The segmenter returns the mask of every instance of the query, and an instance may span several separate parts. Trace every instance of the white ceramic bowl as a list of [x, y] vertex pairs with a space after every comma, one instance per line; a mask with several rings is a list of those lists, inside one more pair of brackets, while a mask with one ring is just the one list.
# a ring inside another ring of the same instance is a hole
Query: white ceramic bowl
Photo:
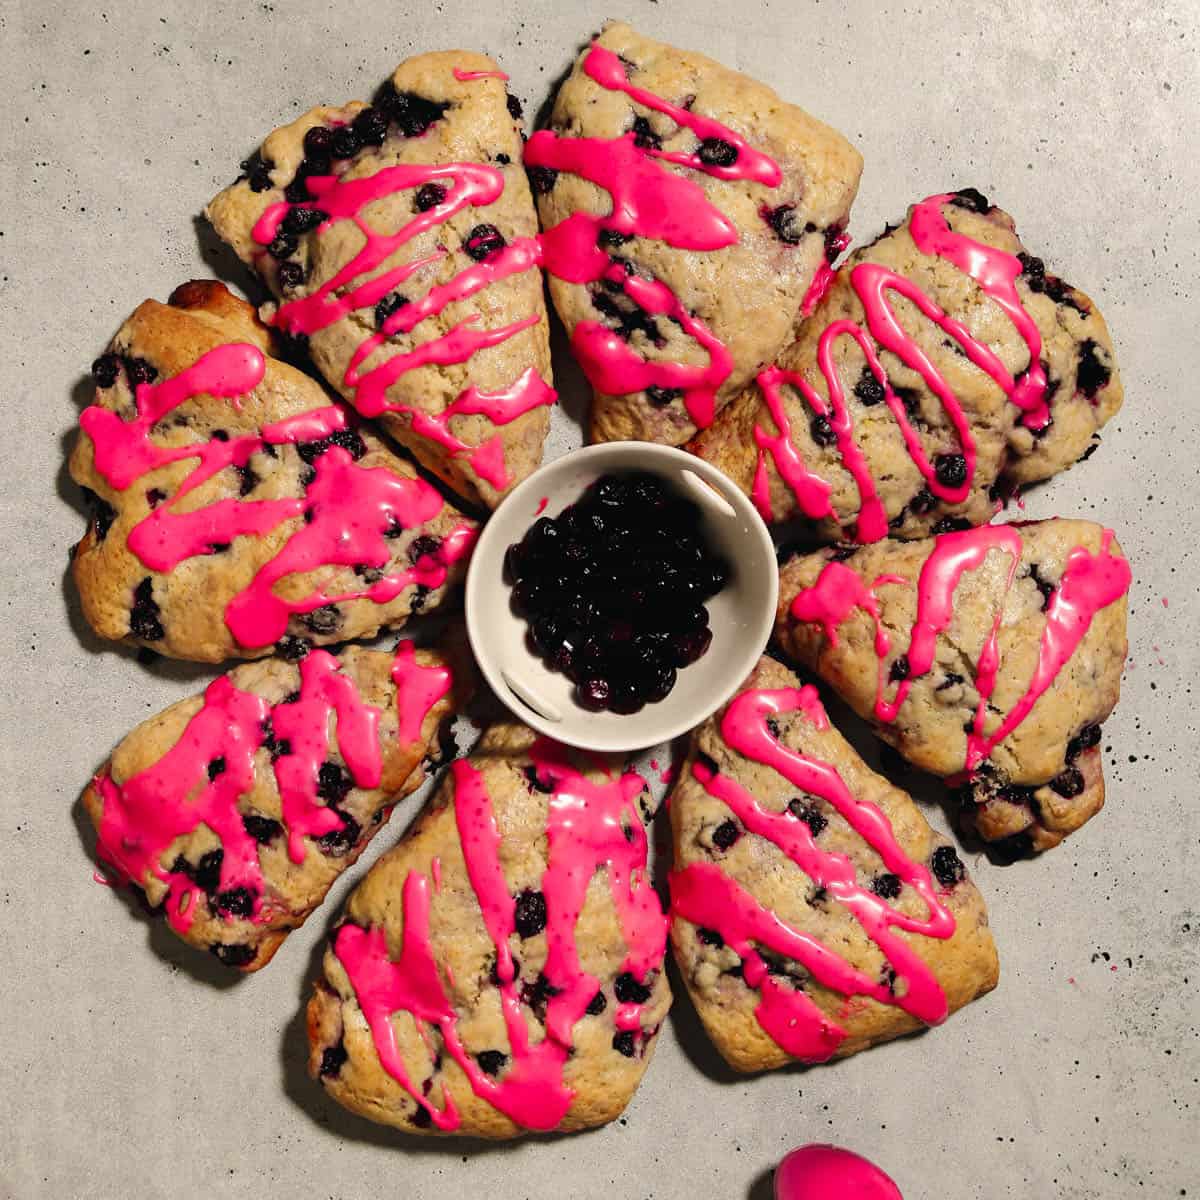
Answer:
[[[588, 447], [550, 462], [519, 485], [487, 521], [472, 556], [466, 581], [466, 616], [469, 641], [484, 677], [500, 699], [522, 722], [563, 743], [595, 751], [620, 752], [646, 748], [676, 737], [703, 721], [727, 700], [753, 668], [769, 638], [775, 615], [779, 583], [774, 550], [767, 528], [747, 497], [719, 470], [680, 449], [629, 440]], [[709, 650], [696, 662], [681, 670], [670, 696], [631, 715], [589, 711], [574, 701], [572, 681], [548, 668], [527, 645], [528, 622], [512, 609], [510, 584], [504, 579], [504, 556], [509, 545], [520, 540], [539, 515], [556, 516], [581, 496], [590, 483], [606, 473], [634, 471], [654, 473], [701, 507], [704, 537], [733, 567], [732, 579], [707, 605], [713, 637]]]

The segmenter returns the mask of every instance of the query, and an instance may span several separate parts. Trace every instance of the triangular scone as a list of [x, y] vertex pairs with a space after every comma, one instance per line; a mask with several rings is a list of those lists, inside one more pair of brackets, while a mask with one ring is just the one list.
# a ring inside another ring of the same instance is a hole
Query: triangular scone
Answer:
[[469, 693], [472, 673], [404, 640], [393, 653], [352, 647], [336, 655], [315, 649], [296, 665], [278, 657], [240, 666], [216, 679], [202, 695], [180, 701], [139, 726], [122, 741], [84, 793], [83, 804], [98, 833], [97, 853], [103, 868], [139, 890], [182, 939], [242, 971], [256, 971], [269, 961], [286, 936], [318, 906], [337, 877], [356, 860], [397, 802], [422, 784], [425, 761], [440, 754], [439, 732]]
[[374, 106], [355, 101], [338, 108], [318, 107], [271, 133], [241, 179], [214, 198], [205, 212], [220, 236], [260, 274], [279, 301], [272, 323], [290, 334], [306, 337], [313, 360], [331, 385], [366, 417], [381, 416], [388, 431], [425, 466], [469, 499], [494, 507], [511, 488], [539, 465], [554, 400], [545, 305], [538, 259], [536, 214], [522, 162], [521, 105], [505, 91], [505, 77], [491, 58], [467, 50], [422, 54], [399, 65]]
[[1087, 454], [1100, 427], [1118, 411], [1123, 395], [1108, 330], [1090, 298], [1052, 275], [1025, 251], [1009, 216], [970, 189], [927, 199], [911, 207], [904, 222], [848, 258], [792, 345], [689, 447], [724, 470], [752, 497], [768, 522], [802, 517], [822, 540], [876, 541], [890, 533], [915, 538], [988, 521], [994, 513], [996, 489], [1046, 479]]
[[862, 157], [840, 134], [782, 99], [768, 87], [700, 55], [650, 40], [622, 23], [610, 23], [582, 54], [557, 94], [549, 128], [531, 136], [525, 157], [538, 198], [551, 296], [595, 393], [590, 425], [594, 441], [634, 438], [672, 444], [684, 443], [767, 365], [791, 339], [801, 312], [839, 250], [862, 168]]
[[672, 942], [678, 965], [706, 1030], [723, 1058], [740, 1071], [771, 1069], [795, 1060], [819, 1063], [932, 1024], [996, 986], [998, 963], [983, 901], [953, 848], [935, 834], [909, 796], [872, 771], [829, 722], [815, 691], [775, 661], [764, 658], [729, 704], [697, 729], [669, 803], [676, 864], [671, 877]]
[[85, 617], [100, 636], [146, 646], [171, 657], [211, 662], [268, 655], [278, 642], [282, 653], [371, 635], [437, 605], [463, 574], [477, 528], [310, 377], [270, 356], [271, 340], [250, 307], [216, 282], [191, 282], [176, 290], [167, 305], [148, 300], [127, 320], [95, 366], [96, 402], [81, 415], [81, 433], [71, 458], [71, 476], [86, 490], [95, 510], [90, 528], [74, 552], [73, 567]]
[[1111, 531], [1084, 520], [1052, 520], [1035, 523], [987, 526], [912, 542], [888, 541], [854, 551], [827, 550], [794, 558], [782, 568], [776, 637], [786, 653], [824, 679], [904, 757], [926, 771], [962, 783], [963, 818], [987, 840], [1011, 839], [1012, 850], [1049, 848], [1086, 822], [1104, 803], [1098, 728], [1116, 705], [1127, 647], [1126, 622], [1130, 569]]
[[411, 1131], [507, 1138], [529, 1131], [571, 1131], [607, 1123], [621, 1114], [640, 1082], [672, 998], [663, 966], [668, 921], [647, 878], [648, 793], [641, 778], [595, 756], [576, 756], [516, 724], [490, 728], [473, 755], [452, 765], [428, 809], [401, 843], [375, 864], [349, 899], [344, 923], [335, 931], [308, 1009], [311, 1072], [340, 1104], [373, 1120]]

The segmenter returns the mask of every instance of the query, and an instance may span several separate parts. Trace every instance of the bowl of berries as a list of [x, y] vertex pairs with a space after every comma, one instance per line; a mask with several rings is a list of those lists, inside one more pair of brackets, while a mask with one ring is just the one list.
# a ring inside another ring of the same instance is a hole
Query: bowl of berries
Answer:
[[473, 553], [466, 584], [467, 630], [480, 669], [494, 692], [521, 720], [560, 742], [597, 751], [632, 751], [670, 740], [699, 724], [730, 697], [760, 657], [774, 623], [778, 584], [773, 542], [751, 501], [717, 469], [681, 450], [643, 442], [615, 442], [586, 448], [552, 462], [525, 480], [491, 516]]

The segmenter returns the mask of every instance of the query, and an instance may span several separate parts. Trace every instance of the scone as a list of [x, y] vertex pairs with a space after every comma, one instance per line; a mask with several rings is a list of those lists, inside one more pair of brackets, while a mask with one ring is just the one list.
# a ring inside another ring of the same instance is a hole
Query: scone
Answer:
[[176, 290], [167, 306], [146, 300], [120, 328], [107, 353], [95, 362], [96, 402], [81, 414], [81, 433], [70, 461], [71, 477], [85, 489], [95, 514], [73, 556], [73, 570], [85, 617], [99, 636], [146, 646], [168, 656], [206, 662], [283, 653], [375, 634], [439, 604], [462, 576], [477, 528], [308, 376], [270, 356], [272, 335], [258, 323], [252, 308], [215, 282], [191, 282]]
[[610, 23], [581, 56], [557, 95], [549, 127], [531, 136], [525, 154], [543, 225], [542, 248], [553, 301], [595, 394], [590, 423], [593, 440], [641, 439], [674, 444], [684, 443], [766, 366], [792, 337], [801, 312], [819, 292], [832, 260], [844, 245], [844, 229], [862, 170], [861, 155], [836, 132], [778, 97], [771, 89], [704, 56], [648, 40], [623, 23]]
[[799, 518], [820, 540], [874, 542], [890, 534], [919, 537], [988, 522], [1001, 491], [1052, 476], [1088, 454], [1100, 427], [1118, 411], [1123, 395], [1107, 327], [1090, 299], [1051, 274], [1024, 250], [1010, 217], [972, 189], [928, 198], [910, 208], [906, 221], [848, 258], [792, 345], [689, 447], [737, 481], [768, 522]]
[[952, 847], [935, 834], [909, 796], [872, 771], [829, 722], [815, 691], [771, 659], [763, 658], [730, 703], [695, 730], [669, 805], [676, 858], [671, 880], [672, 943], [680, 971], [710, 1039], [724, 1058], [739, 1071], [771, 1069], [792, 1061], [821, 1062], [932, 1024], [996, 986], [999, 966], [982, 899]]
[[595, 756], [574, 754], [517, 724], [491, 727], [472, 756], [454, 763], [428, 808], [401, 844], [376, 863], [349, 899], [344, 921], [335, 932], [307, 1010], [311, 1072], [340, 1104], [370, 1119], [408, 1131], [510, 1138], [526, 1131], [573, 1131], [606, 1123], [620, 1115], [642, 1078], [671, 999], [663, 964], [668, 922], [647, 877], [648, 794], [643, 779]]
[[439, 756], [441, 728], [467, 697], [470, 669], [452, 668], [447, 657], [403, 641], [393, 653], [352, 647], [337, 655], [314, 649], [296, 665], [278, 658], [242, 665], [213, 681], [203, 695], [180, 701], [139, 726], [121, 742], [84, 793], [83, 804], [98, 833], [97, 855], [107, 871], [136, 888], [182, 939], [243, 971], [256, 971], [269, 961], [286, 936], [318, 906], [337, 877], [357, 859], [398, 800], [421, 785], [426, 760]]
[[1104, 800], [1099, 727], [1116, 705], [1127, 647], [1126, 624], [1130, 569], [1111, 531], [1078, 519], [990, 526], [910, 542], [890, 541], [852, 551], [842, 548], [796, 557], [782, 568], [776, 638], [785, 652], [826, 681], [903, 756], [922, 769], [960, 784], [964, 820], [989, 842], [1008, 838], [1011, 850], [1044, 849], [1057, 844], [1099, 810]]
[[220, 236], [261, 276], [280, 302], [271, 319], [276, 328], [307, 340], [311, 357], [330, 384], [364, 416], [381, 417], [387, 430], [423, 464], [466, 497], [492, 507], [540, 463], [553, 400], [546, 311], [538, 262], [537, 221], [522, 161], [521, 106], [505, 89], [504, 76], [489, 57], [464, 51], [422, 54], [399, 65], [374, 106], [355, 101], [338, 108], [317, 107], [267, 137], [258, 156], [244, 165], [248, 173], [210, 202], [206, 214]]

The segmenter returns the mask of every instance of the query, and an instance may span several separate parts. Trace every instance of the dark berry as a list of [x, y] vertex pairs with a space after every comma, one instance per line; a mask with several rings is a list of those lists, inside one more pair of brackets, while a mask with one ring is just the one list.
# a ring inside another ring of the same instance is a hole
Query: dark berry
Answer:
[[421, 584], [417, 584], [410, 604], [410, 608], [413, 613], [420, 613], [423, 609], [429, 595], [432, 589], [426, 585]]
[[1037, 563], [1033, 563], [1029, 566], [1027, 574], [1038, 589], [1042, 597], [1042, 611], [1046, 610], [1056, 589], [1053, 583], [1041, 577]]
[[1101, 737], [1101, 727], [1095, 723], [1084, 727], [1068, 744], [1066, 757], [1068, 762], [1072, 762], [1082, 753], [1093, 748], [1099, 744]]
[[964, 531], [972, 527], [969, 519], [961, 517], [946, 516], [934, 524], [932, 531], [935, 535]]
[[367, 107], [358, 113], [354, 119], [351, 127], [360, 144], [364, 146], [379, 146], [386, 138], [388, 124], [386, 116], [379, 110], [373, 107]]
[[511, 93], [506, 93], [506, 106], [509, 113], [513, 120], [518, 121], [523, 120], [523, 109], [520, 99]]
[[741, 829], [735, 821], [729, 819], [718, 825], [712, 834], [712, 842], [716, 848], [725, 851], [732, 847], [739, 839], [741, 835]]
[[635, 1035], [633, 1031], [627, 1030], [615, 1033], [612, 1043], [613, 1049], [625, 1057], [630, 1058], [635, 1057], [636, 1051]]
[[1109, 383], [1112, 371], [1101, 360], [1098, 354], [1099, 346], [1093, 339], [1086, 339], [1080, 346], [1076, 379], [1078, 389], [1089, 399], [1094, 397], [1098, 391]]
[[350, 851], [357, 842], [362, 829], [354, 819], [344, 814], [340, 814], [343, 821], [342, 827], [321, 836], [317, 840], [318, 846], [325, 855], [331, 857], [341, 857]]
[[415, 194], [415, 205], [418, 211], [425, 212], [443, 203], [446, 199], [447, 191], [443, 185], [434, 182], [430, 182], [421, 186]]
[[910, 674], [911, 668], [907, 655], [899, 655], [892, 663], [889, 672], [889, 679], [893, 682], [899, 682], [908, 678]]
[[300, 617], [301, 622], [314, 633], [320, 635], [332, 634], [340, 625], [342, 620], [341, 613], [335, 604], [329, 604], [318, 608]]
[[607, 1006], [607, 1001], [603, 991], [598, 991], [592, 998], [586, 1009], [587, 1014], [592, 1015], [598, 1015], [604, 1012]]
[[103, 541], [117, 517], [117, 512], [114, 508], [90, 489], [83, 488], [84, 499], [90, 511], [97, 541]]
[[504, 1053], [497, 1050], [485, 1050], [475, 1056], [481, 1070], [489, 1076], [493, 1077], [497, 1076], [507, 1063], [507, 1057]]
[[802, 799], [798, 797], [789, 802], [788, 811], [800, 820], [807, 824], [814, 838], [819, 835], [828, 826], [828, 819], [824, 814], [815, 804], [807, 803]]
[[442, 545], [441, 539], [431, 535], [421, 535], [414, 539], [408, 547], [408, 555], [410, 563], [416, 566], [422, 558], [436, 556]]
[[612, 695], [611, 685], [608, 680], [600, 677], [593, 677], [585, 679], [579, 686], [578, 693], [580, 702], [584, 707], [594, 711], [600, 711], [607, 707]]
[[915, 515], [926, 515], [933, 511], [938, 502], [936, 496], [927, 488], [923, 488], [914, 495], [908, 506]]
[[1022, 274], [1025, 278], [1031, 291], [1038, 293], [1044, 291], [1046, 284], [1046, 275], [1044, 262], [1039, 258], [1022, 252], [1017, 255], [1022, 267]]
[[941, 485], [949, 489], [961, 488], [967, 481], [968, 468], [966, 459], [962, 454], [952, 453], [939, 455], [935, 459], [934, 466], [936, 478]]
[[991, 206], [987, 198], [975, 188], [965, 188], [956, 192], [950, 202], [958, 207], [982, 214], [986, 214], [990, 210]]
[[836, 442], [836, 435], [827, 416], [818, 414], [810, 422], [810, 434], [817, 445], [825, 447], [832, 445]]
[[376, 305], [374, 311], [375, 326], [382, 331], [386, 321], [397, 311], [408, 303], [408, 299], [400, 293], [392, 292], [385, 295]]
[[503, 236], [495, 226], [488, 224], [481, 224], [474, 227], [467, 236], [464, 247], [468, 255], [477, 262], [484, 261], [505, 247], [506, 242]]
[[255, 814], [247, 814], [242, 817], [243, 825], [247, 833], [259, 844], [268, 844], [282, 833], [282, 825], [275, 820]]
[[314, 126], [306, 132], [303, 141], [303, 149], [306, 157], [317, 159], [327, 159], [331, 156], [332, 148], [333, 133], [329, 128], [322, 126]]
[[313, 645], [310, 640], [290, 635], [286, 635], [276, 643], [276, 652], [288, 662], [298, 662], [307, 656]]
[[213, 781], [226, 771], [226, 761], [223, 756], [211, 759], [207, 766], [207, 772], [209, 780]]
[[494, 155], [494, 161], [498, 164], [502, 166], [510, 165], [512, 159], [506, 154], [501, 152]]
[[869, 366], [864, 366], [858, 380], [853, 389], [855, 395], [864, 406], [871, 407], [883, 401], [885, 397], [885, 387], [877, 378]]
[[361, 149], [361, 141], [352, 126], [344, 126], [334, 131], [331, 143], [331, 151], [333, 158], [344, 159], [352, 157]]
[[157, 378], [158, 372], [156, 368], [144, 358], [136, 357], [125, 358], [125, 367], [130, 384], [135, 387], [138, 385], [151, 383]]
[[951, 888], [965, 877], [965, 868], [954, 848], [948, 845], [938, 846], [931, 857], [931, 866], [934, 876], [943, 887]]
[[1082, 793], [1085, 787], [1085, 781], [1081, 771], [1077, 767], [1070, 766], [1052, 780], [1050, 786], [1059, 795], [1065, 798], [1073, 798]]
[[415, 1127], [424, 1129], [430, 1127], [432, 1123], [432, 1117], [428, 1108], [422, 1103], [418, 1102], [417, 1106], [411, 1117], [411, 1122]]
[[544, 195], [553, 190], [558, 176], [557, 170], [550, 168], [535, 166], [527, 168], [527, 172], [532, 190], [535, 194]]
[[646, 389], [646, 396], [649, 403], [656, 408], [663, 408], [683, 397], [683, 389], [660, 387], [656, 385], [652, 385]]
[[613, 229], [604, 228], [597, 234], [597, 244], [603, 248], [616, 248], [626, 244], [633, 239], [633, 235]]
[[678, 667], [684, 667], [698, 660], [708, 649], [712, 639], [712, 630], [707, 627], [685, 633], [673, 639], [671, 643], [674, 665]]
[[106, 353], [93, 361], [91, 371], [96, 385], [101, 388], [111, 388], [115, 383], [119, 374], [121, 362], [119, 356], [114, 353]]
[[299, 175], [284, 188], [285, 199], [290, 203], [303, 203], [311, 198], [304, 175]]
[[706, 166], [724, 168], [732, 167], [738, 158], [738, 149], [732, 144], [722, 139], [716, 138], [705, 138], [700, 144], [697, 151], [697, 156], [700, 162]]
[[517, 897], [514, 912], [514, 922], [516, 931], [521, 938], [532, 938], [545, 930], [547, 919], [547, 910], [545, 898], [542, 892], [527, 889]]
[[800, 243], [807, 232], [815, 231], [815, 226], [810, 223], [802, 223], [798, 216], [795, 204], [785, 204], [769, 210], [763, 209], [763, 215], [778, 239], [788, 245], [796, 245]]
[[882, 873], [874, 878], [871, 883], [871, 890], [877, 895], [885, 899], [896, 899], [901, 893], [902, 883], [899, 877], [891, 873]]
[[388, 118], [396, 123], [404, 137], [420, 136], [445, 113], [450, 106], [448, 102], [433, 101], [412, 92], [398, 92], [388, 84], [378, 106], [384, 111]]
[[153, 581], [151, 577], [145, 577], [134, 590], [129, 622], [130, 634], [137, 639], [144, 641], [154, 641], [162, 639], [166, 634], [160, 619], [160, 609], [153, 596]]
[[230, 967], [245, 967], [254, 961], [257, 952], [254, 946], [246, 944], [237, 944], [215, 943], [209, 946], [210, 952], [223, 964]]
[[291, 208], [279, 226], [286, 234], [299, 235], [307, 233], [315, 229], [324, 221], [328, 219], [328, 214], [317, 208], [303, 207]]
[[661, 139], [654, 131], [648, 119], [643, 116], [637, 116], [634, 121], [631, 128], [634, 135], [634, 144], [640, 148], [645, 149], [657, 150], [661, 149]]
[[348, 1054], [343, 1043], [339, 1041], [336, 1045], [323, 1049], [319, 1072], [321, 1078], [337, 1076], [348, 1058]]
[[317, 795], [331, 805], [337, 805], [342, 801], [353, 787], [353, 778], [338, 764], [327, 760], [321, 764], [318, 773]]
[[643, 1004], [648, 1001], [652, 993], [652, 988], [643, 983], [639, 982], [631, 972], [626, 971], [618, 975], [614, 982], [614, 992], [618, 1001], [624, 1004]]
[[229, 916], [246, 918], [252, 915], [254, 903], [254, 894], [248, 889], [244, 887], [238, 887], [216, 894], [213, 901], [213, 906], [218, 912]]
[[290, 291], [300, 286], [304, 281], [305, 275], [304, 270], [300, 263], [293, 261], [284, 261], [277, 267], [277, 280], [281, 291]]
[[724, 947], [725, 942], [721, 934], [714, 930], [704, 927], [697, 927], [697, 934], [698, 938], [702, 944], [713, 947], [720, 948]]
[[267, 247], [268, 253], [276, 259], [285, 259], [294, 254], [298, 246], [297, 236], [284, 232], [281, 228]]

